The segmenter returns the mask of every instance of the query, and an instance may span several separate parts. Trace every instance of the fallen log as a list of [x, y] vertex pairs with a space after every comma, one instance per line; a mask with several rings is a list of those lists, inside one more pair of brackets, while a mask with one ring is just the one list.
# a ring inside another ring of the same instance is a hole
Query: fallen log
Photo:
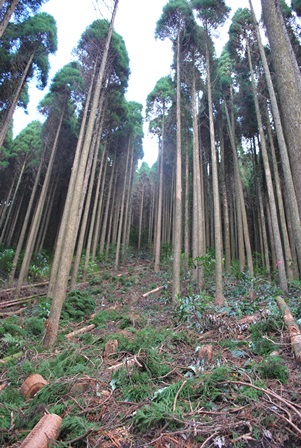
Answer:
[[287, 304], [279, 295], [276, 299], [277, 303], [282, 315], [283, 319], [288, 331], [291, 343], [292, 348], [297, 362], [301, 364], [301, 333], [300, 329], [298, 325], [294, 319]]
[[50, 440], [55, 440], [58, 438], [60, 427], [62, 422], [62, 418], [55, 414], [45, 414], [37, 424], [31, 431], [26, 438], [21, 444], [19, 448], [48, 448]]
[[[38, 283], [28, 284], [21, 286], [21, 290], [28, 288], [31, 288], [45, 286], [49, 284], [48, 280], [47, 282], [42, 282]], [[11, 287], [9, 288], [0, 290], [0, 294], [15, 291], [16, 287]]]
[[94, 324], [90, 324], [90, 325], [84, 327], [80, 329], [79, 329], [67, 334], [66, 337], [67, 339], [71, 339], [72, 337], [87, 333], [95, 328], [95, 326]]

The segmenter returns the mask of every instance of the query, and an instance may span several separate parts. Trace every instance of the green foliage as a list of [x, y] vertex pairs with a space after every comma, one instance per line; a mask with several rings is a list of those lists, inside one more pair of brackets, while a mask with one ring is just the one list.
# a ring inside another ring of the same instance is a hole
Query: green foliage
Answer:
[[38, 281], [45, 280], [49, 278], [50, 270], [50, 260], [48, 256], [45, 252], [40, 252], [42, 253], [36, 253], [33, 257], [29, 268], [29, 272], [28, 274], [31, 280], [34, 281]]
[[67, 437], [67, 439], [73, 439], [78, 437], [86, 433], [89, 429], [93, 427], [93, 424], [87, 421], [84, 417], [69, 415], [67, 415], [63, 420], [60, 433], [62, 438], [63, 437]]
[[181, 423], [177, 420], [184, 417], [179, 411], [174, 413], [172, 411], [172, 407], [170, 407], [164, 402], [156, 403], [158, 402], [154, 402], [149, 405], [146, 405], [139, 409], [134, 416], [133, 421], [133, 426], [136, 431], [142, 433], [150, 429], [157, 429], [169, 427], [172, 425], [174, 427], [181, 426]]
[[179, 304], [176, 310], [175, 318], [180, 321], [186, 322], [199, 331], [202, 327], [202, 317], [205, 312], [213, 308], [212, 301], [213, 303], [213, 298], [202, 291], [199, 295], [192, 295], [182, 298], [181, 296], [179, 299]]
[[39, 337], [43, 335], [44, 331], [44, 323], [43, 319], [36, 316], [31, 316], [33, 317], [26, 318], [23, 323], [23, 327], [29, 337], [30, 336]]
[[152, 390], [151, 387], [150, 377], [147, 371], [140, 371], [138, 367], [135, 366], [132, 370], [128, 370], [124, 368], [118, 369], [116, 373], [114, 373], [113, 378], [113, 384], [119, 388], [125, 401], [139, 402], [147, 398], [150, 398]]
[[123, 318], [124, 316], [117, 311], [112, 309], [113, 310], [102, 310], [97, 313], [96, 313], [91, 322], [97, 326], [97, 327], [101, 327], [105, 325], [107, 321], [117, 321]]
[[254, 324], [250, 328], [252, 345], [251, 343], [251, 349], [255, 354], [262, 355], [266, 355], [270, 353], [275, 350], [275, 344], [273, 343], [272, 334], [273, 334], [281, 329], [281, 321], [272, 316], [267, 319]]
[[56, 356], [50, 359], [44, 361], [40, 366], [40, 372], [45, 378], [49, 377], [54, 378], [58, 378], [63, 377], [68, 375], [73, 376], [79, 374], [87, 373], [92, 366], [87, 360], [80, 352], [71, 347], [70, 347]]
[[255, 368], [257, 373], [261, 378], [268, 379], [274, 379], [278, 380], [283, 384], [287, 383], [289, 375], [288, 367], [285, 365], [284, 361], [281, 357], [277, 356], [268, 356], [263, 359], [260, 363], [259, 362]]
[[215, 251], [212, 249], [208, 250], [207, 250], [206, 254], [201, 257], [196, 257], [193, 261], [194, 266], [203, 267], [204, 269], [204, 273], [206, 277], [212, 276], [215, 270], [216, 263], [215, 256]]
[[15, 253], [15, 250], [11, 248], [6, 248], [2, 246], [1, 248], [0, 246], [0, 277], [7, 278], [11, 270], [14, 257]]
[[76, 290], [72, 290], [68, 295], [63, 305], [61, 317], [66, 320], [74, 320], [79, 322], [89, 317], [94, 312], [95, 308], [95, 299], [89, 296], [86, 292]]

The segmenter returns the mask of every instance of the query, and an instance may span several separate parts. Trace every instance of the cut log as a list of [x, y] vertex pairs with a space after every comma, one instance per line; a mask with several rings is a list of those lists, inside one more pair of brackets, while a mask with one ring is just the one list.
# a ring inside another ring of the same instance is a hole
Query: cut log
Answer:
[[72, 337], [87, 333], [95, 328], [95, 326], [94, 324], [90, 324], [90, 325], [84, 327], [80, 329], [79, 329], [67, 334], [66, 337], [67, 339], [71, 339]]
[[19, 448], [48, 448], [50, 440], [55, 440], [58, 438], [60, 427], [62, 422], [62, 418], [55, 414], [45, 414], [37, 424], [31, 431], [26, 438], [21, 444]]
[[21, 387], [21, 392], [23, 396], [27, 399], [29, 398], [33, 398], [41, 388], [42, 388], [49, 383], [40, 375], [38, 374], [33, 374], [26, 378]]
[[298, 325], [294, 319], [287, 304], [279, 295], [276, 299], [277, 303], [282, 315], [283, 319], [288, 331], [291, 343], [292, 348], [297, 362], [301, 364], [301, 333], [300, 329]]

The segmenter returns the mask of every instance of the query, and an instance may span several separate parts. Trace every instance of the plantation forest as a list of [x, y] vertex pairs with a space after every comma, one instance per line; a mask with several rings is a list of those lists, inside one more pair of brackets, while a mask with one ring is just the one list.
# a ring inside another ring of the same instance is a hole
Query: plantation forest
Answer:
[[[41, 9], [46, 0], [0, 0], [0, 446], [29, 448], [66, 447], [180, 447], [233, 447], [274, 448], [301, 447], [301, 276], [301, 0], [261, 0], [261, 16], [258, 20], [250, 0], [248, 8], [231, 9], [225, 0], [167, 0], [154, 28], [155, 39], [172, 43], [171, 74], [159, 78], [143, 104], [125, 99], [132, 67], [124, 40], [114, 29], [119, 0], [97, 1], [110, 9], [110, 19], [96, 19], [83, 32], [71, 60], [49, 80], [50, 58], [58, 49], [56, 20]], [[31, 121], [16, 137], [13, 132], [16, 107], [26, 109], [29, 102], [29, 85], [33, 80], [40, 91], [51, 85], [37, 108], [45, 121]], [[143, 159], [144, 121], [158, 146], [158, 159], [151, 168]], [[218, 57], [214, 41], [229, 18], [228, 35]]]

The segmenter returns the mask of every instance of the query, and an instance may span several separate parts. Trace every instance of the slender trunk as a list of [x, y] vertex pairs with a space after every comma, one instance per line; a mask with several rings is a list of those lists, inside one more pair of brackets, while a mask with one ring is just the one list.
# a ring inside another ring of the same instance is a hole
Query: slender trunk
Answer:
[[[279, 0], [262, 0], [262, 9], [264, 21], [266, 27], [271, 50], [275, 75], [279, 96], [279, 102], [282, 113], [282, 121], [284, 128], [289, 154], [298, 204], [299, 216], [301, 213], [301, 154], [300, 150], [301, 132], [301, 74], [289, 38], [280, 9]], [[273, 115], [276, 110], [273, 109]]]
[[162, 213], [163, 191], [163, 175], [164, 153], [165, 126], [165, 108], [163, 104], [162, 121], [162, 134], [161, 143], [159, 151], [159, 188], [157, 204], [156, 223], [155, 240], [154, 245], [155, 243], [155, 254], [154, 271], [157, 273], [160, 269], [160, 256], [161, 250], [162, 228]]
[[17, 266], [18, 261], [20, 253], [22, 249], [25, 238], [26, 232], [28, 227], [30, 216], [32, 212], [33, 204], [36, 194], [37, 189], [40, 179], [44, 159], [42, 156], [39, 166], [38, 170], [36, 174], [35, 181], [33, 186], [29, 203], [27, 209], [25, 217], [23, 223], [21, 233], [19, 237], [13, 262], [9, 277], [8, 283], [11, 284], [13, 283]]
[[238, 190], [238, 204], [241, 208], [241, 212], [243, 227], [244, 240], [246, 249], [249, 274], [252, 278], [254, 276], [253, 263], [251, 246], [249, 234], [249, 227], [248, 223], [243, 189], [238, 160], [234, 130], [230, 123], [230, 119], [226, 102], [224, 101], [227, 120], [229, 134], [233, 157], [234, 163], [234, 168], [235, 174]]
[[120, 251], [121, 242], [121, 238], [123, 227], [124, 217], [125, 199], [126, 191], [127, 179], [129, 170], [130, 158], [130, 154], [133, 150], [131, 143], [129, 138], [127, 151], [126, 162], [126, 167], [124, 175], [124, 180], [123, 184], [121, 202], [120, 213], [118, 229], [117, 236], [116, 248], [115, 265], [115, 269], [118, 269], [119, 265]]
[[[288, 201], [287, 203], [291, 220], [299, 263], [301, 269], [301, 225], [296, 192], [293, 179], [291, 167], [289, 159], [287, 143], [284, 134], [283, 128], [274, 87], [269, 68], [266, 56], [262, 42], [259, 27], [253, 9], [251, 0], [249, 0], [254, 22], [255, 24], [258, 44], [263, 65], [265, 76], [270, 98], [272, 111], [280, 153], [281, 161], [285, 183], [285, 187], [288, 193], [287, 197]], [[278, 70], [280, 70], [279, 64], [280, 58], [277, 62]], [[286, 115], [282, 118], [285, 120]], [[299, 128], [301, 127], [299, 123]], [[298, 188], [297, 183], [296, 186]]]
[[284, 251], [287, 270], [287, 276], [288, 280], [293, 280], [294, 277], [292, 267], [292, 256], [287, 228], [285, 212], [281, 188], [281, 184], [275, 150], [271, 128], [268, 115], [266, 110], [266, 119], [268, 136], [270, 145], [270, 149], [272, 157], [273, 171], [273, 177], [275, 185], [278, 205], [279, 217], [281, 227], [281, 231], [283, 242]]
[[62, 111], [57, 129], [55, 138], [52, 149], [42, 189], [36, 208], [27, 240], [26, 247], [17, 283], [16, 288], [15, 294], [16, 298], [20, 295], [22, 285], [24, 280], [27, 275], [34, 247], [39, 226], [46, 197], [48, 190], [50, 179], [52, 172], [53, 166], [58, 144], [58, 140], [63, 120], [65, 109]]
[[23, 175], [26, 164], [26, 159], [25, 157], [18, 179], [17, 184], [14, 191], [14, 194], [11, 201], [10, 202], [9, 208], [2, 231], [0, 238], [0, 244], [2, 244], [4, 240], [5, 233], [9, 222], [10, 216], [12, 212], [16, 197], [17, 193], [19, 189], [20, 185]]
[[112, 189], [113, 185], [115, 170], [116, 157], [114, 157], [114, 159], [109, 185], [109, 190], [107, 196], [105, 211], [103, 220], [102, 225], [100, 241], [99, 246], [99, 253], [102, 254], [104, 250], [105, 241], [105, 237], [108, 232], [107, 231], [107, 225], [111, 200]]
[[209, 113], [210, 140], [211, 148], [212, 170], [212, 174], [214, 214], [214, 234], [215, 248], [216, 266], [215, 305], [220, 306], [224, 305], [225, 299], [223, 293], [222, 270], [222, 229], [220, 211], [219, 183], [218, 178], [218, 166], [216, 150], [215, 136], [213, 112], [212, 101], [211, 71], [210, 66], [210, 58], [209, 54], [208, 41], [206, 43], [206, 54], [207, 76], [208, 101]]
[[[57, 275], [55, 284], [54, 293], [50, 314], [46, 326], [46, 332], [44, 340], [44, 346], [49, 347], [54, 345], [57, 338], [59, 327], [59, 323], [63, 302], [65, 298], [67, 289], [68, 281], [77, 234], [78, 224], [80, 218], [79, 214], [82, 198], [85, 192], [83, 190], [83, 183], [88, 159], [89, 155], [90, 143], [93, 132], [98, 111], [99, 100], [104, 77], [110, 43], [113, 30], [114, 20], [117, 12], [118, 0], [115, 0], [114, 10], [112, 16], [105, 45], [105, 47], [96, 83], [86, 131], [83, 145], [81, 153], [81, 161], [76, 176], [75, 188], [69, 212], [68, 223], [68, 232], [65, 233], [64, 244], [61, 252], [60, 267], [57, 271]], [[76, 151], [80, 151], [79, 147]]]
[[107, 154], [106, 147], [107, 142], [106, 140], [105, 147], [102, 152], [101, 160], [100, 164], [97, 184], [96, 189], [96, 195], [92, 214], [90, 231], [88, 239], [92, 238], [92, 244], [91, 259], [94, 263], [96, 256], [96, 250], [100, 235], [100, 229], [101, 215], [103, 210], [104, 192], [106, 178], [107, 166], [108, 166], [107, 159], [105, 162], [105, 155]]
[[180, 81], [181, 83], [180, 66], [180, 29], [178, 30], [177, 45], [177, 100], [176, 98], [177, 106], [177, 128], [176, 133], [177, 137], [176, 154], [176, 174], [175, 197], [174, 227], [173, 232], [173, 276], [172, 299], [174, 303], [176, 303], [180, 294], [180, 285], [181, 263], [182, 230], [182, 171], [181, 148], [181, 88]]
[[138, 234], [138, 249], [139, 251], [141, 247], [141, 243], [142, 225], [143, 212], [144, 200], [144, 189], [145, 187], [143, 182], [142, 187], [142, 191], [140, 205], [139, 221]]
[[[5, 12], [3, 17], [0, 23], [0, 38], [1, 38], [9, 22], [9, 21], [13, 14], [15, 9], [17, 6], [19, 2], [19, 0], [11, 0], [11, 1]], [[4, 2], [5, 1], [1, 1], [0, 4], [0, 8], [1, 8]]]
[[12, 101], [8, 109], [5, 114], [3, 123], [1, 123], [0, 138], [0, 148], [2, 147], [13, 116], [15, 110], [18, 102], [28, 74], [30, 68], [34, 57], [34, 53], [33, 51], [28, 60], [25, 68], [22, 74], [22, 76], [13, 94]]
[[275, 248], [277, 259], [276, 266], [278, 270], [280, 286], [282, 290], [286, 293], [288, 289], [282, 245], [280, 234], [277, 212], [276, 203], [274, 193], [271, 173], [263, 128], [262, 121], [256, 87], [249, 45], [247, 44], [248, 58], [251, 77], [252, 87], [256, 113], [260, 136], [261, 148], [268, 193], [272, 222], [273, 233], [275, 242]]

